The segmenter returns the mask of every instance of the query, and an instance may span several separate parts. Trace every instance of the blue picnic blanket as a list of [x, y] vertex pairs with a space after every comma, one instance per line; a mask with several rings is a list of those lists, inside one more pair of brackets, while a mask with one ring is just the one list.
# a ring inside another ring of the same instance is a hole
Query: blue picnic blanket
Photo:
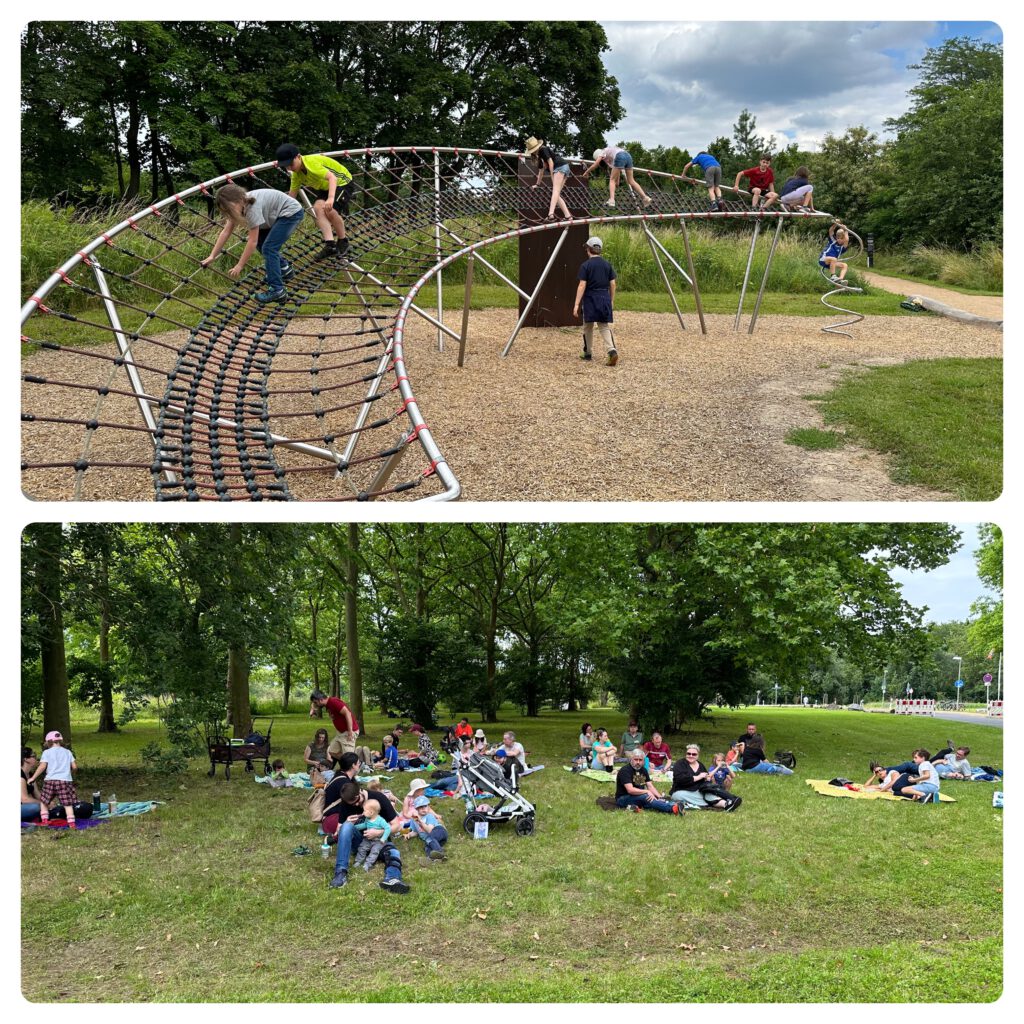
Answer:
[[91, 820], [100, 819], [109, 819], [113, 817], [123, 817], [136, 816], [147, 813], [165, 801], [135, 801], [117, 802], [115, 814], [110, 816], [109, 805], [105, 803], [101, 804], [101, 809], [99, 813], [94, 813]]

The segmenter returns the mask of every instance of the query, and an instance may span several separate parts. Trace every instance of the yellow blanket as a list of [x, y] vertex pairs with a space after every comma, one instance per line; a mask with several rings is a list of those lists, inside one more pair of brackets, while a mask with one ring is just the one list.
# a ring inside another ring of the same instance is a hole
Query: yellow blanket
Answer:
[[[878, 799], [902, 801], [906, 799], [887, 792], [872, 791], [863, 789], [851, 790], [843, 787], [833, 786], [826, 780], [815, 780], [807, 779], [805, 783], [821, 795], [839, 797], [848, 797], [858, 799]], [[939, 797], [940, 802], [956, 802], [952, 797], [940, 792]]]

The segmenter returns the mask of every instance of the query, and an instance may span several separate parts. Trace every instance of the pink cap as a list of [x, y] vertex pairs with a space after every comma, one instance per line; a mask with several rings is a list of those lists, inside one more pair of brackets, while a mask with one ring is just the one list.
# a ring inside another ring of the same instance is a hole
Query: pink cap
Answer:
[[59, 731], [54, 730], [46, 734], [45, 739], [46, 742], [59, 741], [63, 741], [63, 737]]

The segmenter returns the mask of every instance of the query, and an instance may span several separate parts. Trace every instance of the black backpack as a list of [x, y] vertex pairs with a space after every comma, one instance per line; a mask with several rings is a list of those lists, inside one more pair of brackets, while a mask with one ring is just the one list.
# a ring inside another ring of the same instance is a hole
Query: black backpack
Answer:
[[797, 762], [796, 758], [793, 752], [788, 750], [777, 750], [775, 753], [775, 761], [791, 769], [795, 769]]

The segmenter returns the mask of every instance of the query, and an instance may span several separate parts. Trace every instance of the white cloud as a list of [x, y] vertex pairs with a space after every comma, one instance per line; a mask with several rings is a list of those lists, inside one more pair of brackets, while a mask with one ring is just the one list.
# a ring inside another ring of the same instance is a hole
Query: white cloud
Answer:
[[933, 22], [846, 23], [842, 22], [792, 22], [612, 23], [605, 24], [611, 46], [605, 64], [618, 81], [627, 116], [611, 133], [613, 139], [639, 140], [646, 145], [675, 145], [695, 151], [720, 135], [729, 135], [741, 109], [746, 108], [756, 115], [759, 134], [778, 136], [782, 145], [794, 139], [803, 146], [815, 147], [826, 131], [840, 132], [859, 123], [881, 134], [886, 118], [897, 116], [908, 108], [907, 92], [917, 78], [906, 66], [920, 58], [937, 27]]

